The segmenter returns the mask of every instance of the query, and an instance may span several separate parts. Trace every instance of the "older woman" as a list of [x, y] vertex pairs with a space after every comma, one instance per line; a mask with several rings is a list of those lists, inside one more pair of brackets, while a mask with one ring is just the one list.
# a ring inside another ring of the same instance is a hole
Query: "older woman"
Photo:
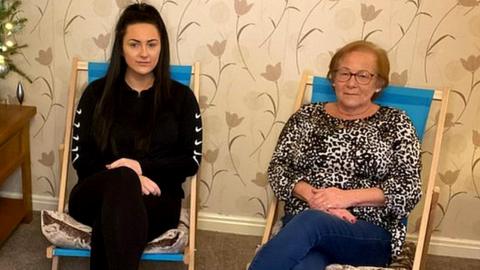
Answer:
[[277, 197], [285, 203], [284, 228], [258, 252], [251, 265], [249, 270], [323, 269], [330, 263], [357, 265], [385, 266], [399, 253], [405, 239], [406, 228], [402, 221], [414, 207], [421, 197], [420, 176], [420, 145], [412, 123], [403, 111], [375, 104], [374, 99], [389, 83], [389, 62], [385, 51], [372, 43], [364, 41], [355, 41], [338, 50], [331, 60], [328, 75], [336, 94], [337, 102], [309, 104], [304, 106], [289, 119], [283, 130], [268, 170], [270, 183]]

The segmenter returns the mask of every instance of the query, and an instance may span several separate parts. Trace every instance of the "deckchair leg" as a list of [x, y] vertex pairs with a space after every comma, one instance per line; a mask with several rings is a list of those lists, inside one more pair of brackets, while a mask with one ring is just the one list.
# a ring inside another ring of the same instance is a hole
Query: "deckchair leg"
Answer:
[[184, 254], [184, 263], [188, 265], [188, 270], [194, 270], [195, 266], [195, 250], [193, 249], [189, 246], [188, 245], [185, 249]]
[[59, 262], [59, 257], [57, 256], [53, 256], [52, 259], [52, 265], [51, 270], [58, 270]]
[[194, 270], [195, 266], [195, 263], [193, 258], [190, 258], [190, 261], [188, 266], [188, 270]]

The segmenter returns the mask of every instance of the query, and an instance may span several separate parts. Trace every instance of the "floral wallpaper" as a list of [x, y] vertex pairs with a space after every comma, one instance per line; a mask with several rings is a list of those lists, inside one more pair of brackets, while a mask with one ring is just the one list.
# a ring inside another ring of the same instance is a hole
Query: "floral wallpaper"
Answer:
[[[297, 87], [302, 71], [306, 69], [325, 76], [331, 56], [337, 48], [352, 40], [363, 39], [378, 43], [388, 51], [392, 66], [391, 81], [395, 84], [435, 88], [452, 88], [451, 101], [449, 106], [437, 183], [441, 188], [435, 235], [447, 237], [480, 241], [480, 189], [480, 125], [477, 118], [480, 113], [480, 14], [479, 1], [473, 0], [269, 0], [151, 0], [161, 13], [167, 23], [173, 64], [188, 64], [198, 60], [202, 67], [200, 104], [205, 128], [203, 161], [200, 176], [200, 199], [201, 211], [212, 213], [249, 217], [265, 217], [269, 200], [272, 196], [265, 174], [277, 137], [292, 110]], [[37, 106], [37, 114], [31, 125], [33, 190], [36, 195], [54, 197], [58, 195], [59, 162], [58, 147], [63, 135], [66, 97], [72, 56], [90, 60], [107, 60], [111, 46], [113, 25], [121, 9], [131, 2], [127, 0], [69, 0], [65, 1], [23, 0], [22, 11], [29, 21], [22, 34], [15, 37], [28, 45], [15, 60], [34, 79], [31, 84], [23, 80], [26, 91], [25, 104]], [[15, 103], [14, 90], [20, 78], [13, 74], [0, 81], [0, 99], [5, 103]], [[434, 120], [439, 108], [435, 106], [426, 130], [423, 153], [424, 164], [430, 162], [433, 136], [436, 127]], [[419, 217], [417, 210], [410, 219], [410, 231], [415, 232]]]

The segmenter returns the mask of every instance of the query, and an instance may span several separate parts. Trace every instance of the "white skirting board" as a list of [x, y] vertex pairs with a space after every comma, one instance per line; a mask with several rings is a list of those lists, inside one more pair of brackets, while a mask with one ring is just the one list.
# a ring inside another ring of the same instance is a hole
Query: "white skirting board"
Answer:
[[[204, 230], [238, 234], [243, 235], [249, 235], [262, 236], [265, 222], [263, 218], [239, 216], [225, 215], [214, 213], [201, 211], [198, 215], [198, 229]], [[430, 241], [429, 254], [442, 256], [446, 256], [476, 259], [480, 260], [480, 241], [464, 239], [459, 239], [435, 236], [433, 236]], [[44, 209], [54, 210], [57, 206], [57, 199], [49, 196], [37, 195], [32, 195], [33, 210], [38, 211]], [[1, 197], [20, 198], [22, 194], [11, 192], [0, 192]], [[408, 235], [406, 239], [416, 241], [416, 236], [412, 235]]]
[[[34, 194], [33, 196], [32, 194], [32, 205], [33, 211], [38, 211], [46, 209], [47, 210], [53, 210], [57, 209], [57, 207], [58, 199], [56, 198], [50, 197], [52, 196], [38, 195]], [[0, 197], [15, 199], [17, 199], [22, 198], [22, 194], [17, 192], [14, 192], [0, 191]]]
[[[430, 242], [428, 253], [433, 255], [454, 257], [475, 259], [480, 260], [480, 241], [453, 238], [437, 236], [432, 236]], [[407, 234], [407, 240], [412, 241], [416, 241], [417, 237], [416, 235]]]
[[198, 212], [198, 229], [203, 230], [237, 234], [243, 235], [247, 235], [262, 236], [265, 225], [265, 219], [256, 217], [234, 216], [226, 215], [222, 215], [214, 213], [204, 212]]

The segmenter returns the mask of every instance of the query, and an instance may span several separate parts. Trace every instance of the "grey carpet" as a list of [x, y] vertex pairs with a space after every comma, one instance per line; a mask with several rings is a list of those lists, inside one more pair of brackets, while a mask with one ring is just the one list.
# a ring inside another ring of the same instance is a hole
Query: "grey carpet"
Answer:
[[[246, 264], [252, 257], [256, 246], [260, 239], [259, 237], [249, 236], [245, 236], [205, 231], [198, 231], [197, 236], [197, 255], [196, 270], [223, 270], [228, 269], [237, 270], [244, 270]], [[30, 224], [21, 224], [9, 238], [0, 248], [0, 270], [46, 270], [51, 268], [50, 260], [45, 257], [45, 251], [49, 243], [42, 235], [40, 229], [40, 217], [39, 212], [35, 212], [33, 220]], [[188, 268], [182, 263], [174, 263], [142, 262], [140, 269], [145, 270], [155, 269], [170, 270], [182, 270]], [[88, 259], [80, 258], [62, 258], [60, 261], [60, 268], [72, 270], [88, 269]]]
[[[197, 257], [196, 270], [244, 270], [246, 263], [253, 257], [255, 246], [260, 242], [260, 237], [238, 235], [205, 231], [198, 231], [197, 238]], [[50, 261], [45, 256], [45, 249], [49, 244], [40, 232], [40, 217], [38, 212], [35, 212], [33, 221], [29, 224], [21, 224], [11, 236], [0, 248], [0, 270], [45, 270], [50, 269]], [[435, 256], [429, 256], [427, 263], [427, 269], [436, 270], [456, 269], [463, 270], [480, 269], [480, 260], [473, 260]], [[187, 268], [182, 263], [162, 263], [142, 262], [140, 269], [145, 270], [161, 269], [164, 270], [182, 270]], [[66, 258], [61, 260], [61, 269], [78, 270], [82, 269], [84, 270], [88, 269], [88, 259]]]

